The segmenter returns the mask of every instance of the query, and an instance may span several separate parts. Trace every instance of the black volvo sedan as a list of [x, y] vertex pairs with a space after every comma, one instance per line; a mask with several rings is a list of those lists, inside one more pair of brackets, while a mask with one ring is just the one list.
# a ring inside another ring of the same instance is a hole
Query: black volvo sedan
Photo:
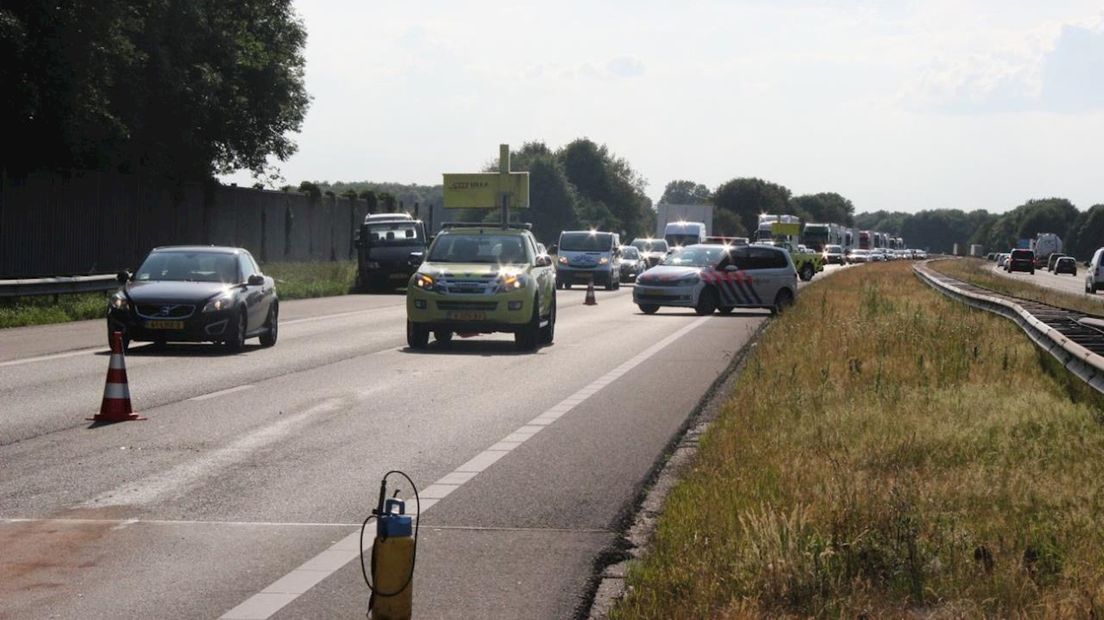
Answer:
[[277, 340], [279, 304], [273, 279], [263, 275], [250, 253], [240, 248], [210, 246], [170, 246], [153, 249], [135, 273], [120, 272], [119, 278], [123, 286], [110, 299], [107, 318], [108, 336], [114, 331], [123, 331], [125, 345], [132, 341], [151, 341], [160, 345], [170, 341], [223, 343], [231, 351], [241, 350], [247, 338], [258, 337], [262, 346], [273, 346]]

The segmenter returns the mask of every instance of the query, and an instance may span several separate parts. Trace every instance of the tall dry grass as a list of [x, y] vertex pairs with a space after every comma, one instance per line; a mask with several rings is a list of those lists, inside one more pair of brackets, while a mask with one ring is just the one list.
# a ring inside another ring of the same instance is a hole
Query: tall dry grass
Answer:
[[1072, 617], [1104, 614], [1104, 432], [1098, 399], [1076, 404], [1049, 373], [1030, 341], [1010, 322], [945, 299], [916, 280], [905, 263], [849, 269], [804, 289], [796, 306], [777, 320], [747, 363], [723, 413], [704, 439], [698, 460], [668, 500], [648, 557], [629, 571], [629, 594], [614, 610], [614, 618], [871, 617]]

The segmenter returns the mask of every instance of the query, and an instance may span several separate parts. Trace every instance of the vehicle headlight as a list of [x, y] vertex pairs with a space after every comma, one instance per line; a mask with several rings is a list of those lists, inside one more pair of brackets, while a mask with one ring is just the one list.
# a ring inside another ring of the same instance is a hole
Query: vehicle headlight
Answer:
[[109, 300], [110, 307], [115, 310], [126, 311], [130, 310], [130, 304], [123, 291], [117, 291]]
[[569, 263], [568, 258], [565, 256], [559, 256], [557, 260], [559, 264], [564, 265], [568, 265]]
[[416, 273], [411, 280], [412, 285], [417, 288], [422, 290], [431, 291], [435, 290], [435, 281], [432, 276], [422, 273]]
[[230, 308], [233, 305], [234, 299], [233, 295], [229, 293], [225, 293], [215, 298], [208, 301], [203, 308], [203, 312], [212, 312], [226, 310]]
[[509, 274], [509, 275], [500, 276], [498, 286], [499, 292], [507, 292], [522, 289], [526, 287], [527, 280], [524, 274]]
[[602, 256], [599, 260], [599, 264], [602, 265], [608, 264], [610, 262], [608, 257]]

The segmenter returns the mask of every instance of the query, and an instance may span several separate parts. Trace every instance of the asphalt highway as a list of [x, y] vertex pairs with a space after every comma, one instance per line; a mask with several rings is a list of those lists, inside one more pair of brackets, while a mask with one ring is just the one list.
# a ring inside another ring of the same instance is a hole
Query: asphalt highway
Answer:
[[1007, 273], [1001, 268], [994, 266], [994, 271], [1001, 276], [1023, 281], [1061, 292], [1076, 295], [1087, 295], [1084, 291], [1086, 267], [1078, 262], [1077, 275], [1073, 276], [1068, 274], [1055, 274], [1044, 269], [1036, 269], [1034, 274], [1026, 272], [1018, 272]]
[[148, 420], [95, 427], [84, 419], [98, 412], [108, 363], [103, 321], [0, 331], [0, 618], [181, 617], [241, 618], [364, 617], [368, 596], [357, 560], [357, 529], [376, 501], [380, 477], [392, 468], [408, 472], [422, 492], [420, 541], [414, 585], [416, 618], [562, 618], [575, 616], [590, 596], [595, 559], [609, 549], [651, 469], [704, 395], [768, 315], [763, 310], [701, 317], [671, 308], [649, 317], [636, 310], [628, 285], [617, 292], [597, 291], [598, 306], [583, 306], [583, 290], [560, 291], [555, 343], [534, 353], [515, 352], [510, 335], [482, 336], [415, 353], [405, 346], [403, 295], [367, 295], [282, 303], [280, 341], [271, 349], [249, 341], [243, 354], [230, 355], [211, 345], [133, 346], [126, 360], [134, 408]]

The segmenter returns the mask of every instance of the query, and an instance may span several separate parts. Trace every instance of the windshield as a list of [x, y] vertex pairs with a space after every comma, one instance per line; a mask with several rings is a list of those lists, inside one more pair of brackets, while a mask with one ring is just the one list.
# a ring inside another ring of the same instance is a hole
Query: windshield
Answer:
[[668, 257], [664, 264], [672, 266], [688, 266], [703, 267], [717, 265], [725, 254], [724, 248], [719, 247], [697, 246], [690, 246], [684, 248], [679, 252]]
[[647, 240], [639, 239], [633, 241], [631, 245], [642, 252], [655, 252], [666, 253], [668, 249], [667, 241], [658, 239], [654, 240]]
[[668, 234], [666, 237], [666, 241], [672, 245], [682, 246], [701, 242], [701, 237], [697, 234]]
[[370, 224], [366, 226], [365, 238], [371, 245], [400, 245], [415, 242], [420, 242], [417, 226], [412, 222], [394, 222], [388, 223]]
[[565, 232], [560, 236], [559, 250], [564, 251], [579, 251], [592, 252], [609, 251], [612, 244], [612, 238], [610, 233], [592, 232]]
[[630, 246], [626, 246], [622, 248], [622, 258], [629, 260], [638, 260], [640, 257], [638, 250], [634, 247]]
[[237, 257], [233, 254], [209, 252], [154, 252], [149, 255], [139, 268], [134, 277], [135, 281], [183, 281], [237, 283], [241, 281], [238, 269]]
[[431, 248], [428, 260], [432, 262], [506, 264], [523, 264], [529, 261], [523, 238], [516, 235], [486, 234], [441, 234], [436, 240]]
[[834, 253], [842, 253], [842, 247], [838, 245], [827, 245], [824, 250], [825, 252]]

